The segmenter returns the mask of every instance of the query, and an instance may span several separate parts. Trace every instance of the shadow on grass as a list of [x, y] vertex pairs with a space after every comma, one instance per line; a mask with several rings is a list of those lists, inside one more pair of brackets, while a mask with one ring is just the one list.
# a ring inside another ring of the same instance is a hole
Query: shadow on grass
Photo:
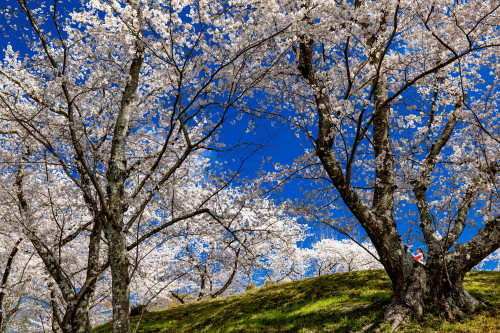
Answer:
[[[383, 271], [365, 271], [347, 274], [338, 274], [267, 286], [239, 295], [179, 306], [160, 312], [154, 312], [143, 315], [138, 332], [297, 332], [305, 329], [307, 332], [324, 331], [344, 332], [364, 330], [371, 332], [382, 322], [382, 306], [389, 301], [391, 284]], [[99, 329], [94, 332], [109, 332]]]
[[[276, 314], [257, 316], [243, 319], [230, 325], [226, 325], [226, 332], [296, 332], [306, 328], [308, 332], [323, 331], [347, 332], [360, 331], [371, 332], [378, 328], [382, 321], [383, 317], [379, 305], [375, 304], [370, 306], [352, 307], [348, 311], [326, 310], [314, 312], [301, 313], [292, 309], [283, 312], [277, 315]], [[212, 329], [205, 326], [206, 332]]]
[[[390, 326], [383, 321], [383, 306], [389, 302], [391, 295], [391, 283], [384, 271], [363, 271], [343, 274], [338, 274], [307, 279], [257, 288], [243, 294], [178, 306], [163, 311], [147, 313], [142, 318], [138, 333], [224, 332], [387, 332]], [[473, 296], [489, 301], [488, 307], [473, 316], [470, 322], [449, 323], [438, 318], [431, 313], [410, 321], [401, 328], [403, 332], [500, 332], [493, 329], [497, 323], [500, 316], [499, 273], [473, 272], [466, 277], [465, 286]], [[111, 332], [111, 323], [94, 329], [94, 333]], [[137, 318], [132, 318], [132, 327], [135, 327]], [[470, 331], [471, 325], [481, 330]]]

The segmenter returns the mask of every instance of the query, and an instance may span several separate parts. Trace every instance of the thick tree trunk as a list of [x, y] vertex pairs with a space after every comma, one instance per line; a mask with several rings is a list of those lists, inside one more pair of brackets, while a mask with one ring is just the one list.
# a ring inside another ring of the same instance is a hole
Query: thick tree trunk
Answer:
[[[385, 320], [393, 323], [393, 328], [398, 326], [407, 316], [410, 311], [417, 315], [422, 315], [424, 308], [424, 303], [425, 297], [429, 290], [428, 281], [428, 272], [424, 265], [420, 264], [408, 255], [405, 255], [409, 258], [402, 258], [407, 263], [401, 267], [407, 267], [398, 272], [388, 273], [392, 281], [393, 287], [393, 294], [390, 303], [385, 310], [384, 317]], [[409, 265], [408, 260], [414, 261]]]
[[[126, 209], [124, 202], [125, 193], [124, 189], [127, 176], [127, 162], [125, 145], [129, 129], [129, 121], [133, 110], [132, 102], [137, 90], [140, 73], [144, 59], [145, 44], [138, 38], [136, 44], [136, 51], [130, 67], [130, 76], [124, 90], [120, 105], [120, 110], [114, 128], [110, 158], [108, 163], [107, 182], [108, 208], [106, 226], [106, 232], [108, 243], [108, 256], [110, 264], [112, 277], [113, 332], [114, 333], [130, 333], [129, 317], [130, 289], [129, 264], [123, 215]], [[128, 2], [135, 8], [138, 4], [137, 0]], [[137, 8], [138, 17], [141, 11]]]
[[453, 320], [457, 317], [465, 317], [467, 312], [473, 312], [480, 303], [480, 302], [472, 297], [465, 289], [463, 285], [463, 279], [466, 272], [454, 269], [453, 264], [447, 264], [448, 267], [439, 263], [430, 263], [428, 277], [429, 291], [429, 295], [432, 302], [432, 306], [439, 309], [441, 316], [449, 320]]
[[[393, 328], [397, 327], [407, 316], [411, 312], [415, 315], [419, 316], [423, 314], [425, 305], [428, 309], [434, 308], [444, 318], [452, 320], [466, 316], [466, 314], [474, 311], [480, 302], [472, 297], [464, 288], [463, 283], [464, 271], [450, 269], [450, 267], [446, 268], [441, 262], [431, 262], [429, 266], [425, 266], [415, 261], [410, 270], [404, 271], [400, 271], [393, 279], [393, 295], [390, 303], [385, 310], [384, 317], [385, 320], [393, 323]], [[413, 260], [410, 256], [409, 260]]]

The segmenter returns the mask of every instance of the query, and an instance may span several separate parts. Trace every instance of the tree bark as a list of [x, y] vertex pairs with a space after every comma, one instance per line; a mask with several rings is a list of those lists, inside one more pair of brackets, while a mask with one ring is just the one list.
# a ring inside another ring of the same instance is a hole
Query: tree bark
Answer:
[[107, 231], [106, 229], [109, 247], [108, 252], [112, 278], [112, 296], [113, 318], [113, 333], [126, 333], [130, 332], [129, 314], [130, 300], [130, 279], [128, 270], [129, 266], [129, 263], [126, 239], [122, 232], [122, 228], [114, 228], [113, 224], [108, 224]]
[[7, 285], [8, 279], [12, 269], [12, 264], [15, 256], [19, 249], [19, 245], [22, 240], [22, 236], [15, 243], [7, 260], [2, 277], [0, 285], [0, 332], [4, 332], [6, 329], [3, 324], [5, 318], [7, 323], [8, 319], [5, 315], [3, 309], [3, 301], [5, 294], [5, 289]]
[[[475, 237], [462, 246], [455, 243], [465, 227], [466, 219], [474, 193], [473, 189], [465, 194], [450, 232], [442, 240], [436, 238], [426, 196], [426, 183], [435, 166], [436, 158], [452, 134], [463, 106], [463, 102], [457, 98], [455, 108], [441, 134], [431, 148], [429, 154], [421, 166], [421, 175], [414, 183], [414, 192], [420, 214], [421, 226], [425, 241], [429, 251], [428, 265], [422, 265], [414, 260], [407, 250], [398, 231], [394, 217], [394, 194], [395, 188], [393, 155], [390, 137], [390, 100], [387, 79], [384, 72], [383, 62], [384, 50], [379, 50], [373, 55], [372, 63], [376, 71], [372, 84], [374, 105], [373, 116], [368, 120], [363, 119], [364, 111], [360, 113], [356, 135], [345, 172], [332, 147], [336, 136], [336, 130], [333, 119], [340, 114], [332, 112], [328, 91], [323, 82], [317, 76], [313, 64], [314, 44], [312, 39], [306, 36], [301, 36], [299, 56], [297, 67], [301, 75], [311, 88], [316, 104], [318, 116], [318, 136], [316, 140], [316, 152], [325, 170], [346, 206], [368, 234], [392, 283], [393, 295], [384, 313], [385, 320], [393, 323], [394, 330], [407, 316], [410, 311], [418, 316], [423, 314], [425, 301], [431, 300], [429, 306], [438, 309], [441, 315], [450, 320], [461, 317], [474, 310], [479, 303], [463, 288], [463, 278], [469, 270], [500, 246], [500, 217], [491, 221], [481, 228]], [[372, 123], [373, 135], [372, 140], [375, 156], [375, 182], [371, 207], [359, 197], [350, 182], [350, 164], [353, 160], [357, 145]], [[455, 249], [448, 251], [454, 243]]]
[[110, 264], [112, 279], [113, 333], [130, 333], [129, 317], [130, 295], [130, 289], [129, 264], [126, 239], [126, 227], [123, 220], [123, 216], [126, 209], [124, 188], [127, 175], [127, 161], [125, 153], [125, 145], [129, 129], [130, 118], [132, 111], [132, 103], [136, 93], [144, 57], [145, 45], [139, 38], [136, 42], [136, 51], [130, 66], [129, 73], [130, 77], [123, 91], [119, 112], [114, 128], [110, 158], [108, 164], [107, 180], [108, 214], [106, 221], [106, 233], [108, 241], [108, 255]]
[[428, 282], [429, 286], [429, 295], [431, 298], [433, 307], [440, 309], [441, 316], [449, 320], [454, 320], [456, 316], [460, 318], [466, 316], [466, 312], [473, 312], [480, 303], [480, 302], [472, 297], [465, 289], [462, 282], [466, 272], [462, 269], [456, 270], [453, 262], [448, 262], [444, 264], [437, 262], [431, 262], [429, 266]]
[[72, 307], [67, 307], [63, 322], [65, 326], [72, 327], [72, 333], [91, 333], [92, 331], [89, 314], [90, 308], [90, 301], [95, 289], [100, 272], [99, 259], [101, 247], [100, 246], [102, 231], [104, 220], [103, 215], [98, 213], [95, 219], [89, 241], [89, 250], [87, 264], [87, 269], [85, 285], [78, 292]]
[[465, 289], [463, 285], [463, 281], [466, 271], [461, 269], [457, 270], [453, 270], [453, 262], [448, 262], [445, 266], [442, 260], [431, 261], [428, 266], [419, 263], [411, 258], [413, 262], [411, 270], [406, 272], [402, 272], [396, 284], [393, 284], [393, 295], [390, 303], [385, 310], [384, 317], [385, 320], [393, 323], [394, 328], [400, 324], [406, 317], [410, 311], [417, 315], [423, 315], [425, 301], [428, 299], [428, 306], [438, 310], [441, 317], [452, 320], [466, 316], [468, 312], [473, 312], [476, 308], [481, 303], [470, 295]]
[[420, 315], [423, 313], [424, 305], [424, 298], [428, 291], [428, 273], [425, 267], [410, 257], [404, 259], [412, 262], [403, 266], [407, 268], [397, 272], [395, 282], [393, 279], [393, 294], [391, 300], [384, 313], [384, 319], [389, 322], [393, 322], [393, 329], [399, 325], [407, 316], [410, 309], [415, 315]]

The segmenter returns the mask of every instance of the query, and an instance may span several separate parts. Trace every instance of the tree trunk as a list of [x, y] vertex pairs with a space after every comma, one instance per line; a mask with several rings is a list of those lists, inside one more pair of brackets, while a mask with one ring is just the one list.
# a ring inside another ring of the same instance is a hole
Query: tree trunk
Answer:
[[445, 265], [441, 263], [430, 263], [428, 278], [429, 290], [429, 295], [432, 302], [432, 306], [439, 309], [441, 316], [449, 320], [453, 320], [457, 317], [465, 317], [467, 312], [473, 312], [480, 303], [480, 302], [472, 297], [465, 289], [463, 285], [463, 281], [466, 271], [454, 269], [453, 264], [448, 263]]
[[410, 270], [397, 272], [393, 279], [393, 295], [390, 303], [385, 310], [384, 317], [385, 320], [393, 323], [393, 330], [405, 319], [409, 312], [419, 316], [423, 314], [425, 304], [430, 308], [436, 309], [440, 314], [440, 316], [449, 320], [453, 320], [457, 317], [461, 318], [465, 316], [467, 312], [473, 312], [480, 302], [472, 297], [463, 286], [463, 279], [466, 271], [452, 269], [453, 263], [449, 263], [445, 266], [442, 260], [430, 262], [428, 266], [419, 263], [409, 256], [402, 260], [412, 260], [413, 264]]
[[393, 294], [390, 303], [385, 310], [384, 317], [385, 320], [393, 323], [393, 328], [397, 327], [407, 316], [410, 311], [417, 315], [421, 315], [423, 313], [425, 297], [429, 290], [428, 281], [428, 271], [425, 266], [417, 262], [406, 253], [402, 260], [407, 262], [401, 267], [407, 267], [398, 272], [391, 272], [387, 271], [392, 281], [393, 289]]
[[104, 215], [99, 213], [94, 220], [92, 231], [89, 242], [89, 250], [87, 262], [87, 267], [86, 280], [83, 287], [77, 292], [74, 302], [67, 305], [65, 315], [63, 321], [63, 327], [68, 327], [69, 329], [68, 333], [92, 333], [92, 329], [89, 316], [90, 301], [92, 296], [94, 293], [100, 271], [99, 259], [101, 247], [100, 247], [102, 231], [105, 220]]
[[113, 333], [130, 333], [129, 315], [130, 281], [128, 269], [129, 267], [129, 263], [125, 236], [121, 234], [122, 230], [116, 230], [112, 224], [108, 224], [107, 231], [107, 237], [109, 246], [108, 251], [108, 256], [110, 264], [112, 279], [112, 296], [113, 318]]
[[[7, 285], [8, 278], [11, 272], [12, 268], [12, 264], [15, 256], [19, 249], [19, 245], [22, 241], [22, 237], [18, 239], [18, 240], [13, 247], [9, 256], [6, 263], [1, 282], [0, 287], [0, 331], [4, 332], [3, 319], [4, 321], [3, 305], [3, 301], [5, 294], [5, 289]], [[7, 323], [9, 318], [5, 318]]]
[[[67, 306], [66, 309], [66, 313], [60, 327], [60, 331], [64, 333], [92, 333], [92, 328], [90, 322], [89, 314], [88, 299], [82, 301], [79, 305]], [[84, 296], [86, 298], [90, 298], [89, 293]], [[71, 316], [72, 313], [75, 316]]]
[[73, 333], [92, 333], [92, 328], [90, 323], [89, 312], [89, 308], [90, 294], [86, 294], [85, 297], [86, 299], [81, 302], [81, 306], [78, 306], [75, 311], [75, 315], [72, 322], [73, 326]]

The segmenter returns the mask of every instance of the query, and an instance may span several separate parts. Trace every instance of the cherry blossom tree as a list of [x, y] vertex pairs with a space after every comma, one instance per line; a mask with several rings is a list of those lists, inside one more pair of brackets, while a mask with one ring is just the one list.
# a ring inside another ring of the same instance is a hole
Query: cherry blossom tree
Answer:
[[[59, 328], [65, 332], [89, 331], [85, 315], [76, 315], [76, 310], [86, 313], [87, 303], [100, 270], [101, 236], [105, 236], [112, 279], [113, 332], [129, 332], [130, 266], [128, 251], [152, 235], [184, 219], [209, 212], [203, 206], [210, 196], [199, 200], [200, 206], [178, 204], [183, 200], [176, 189], [203, 179], [225, 186], [231, 175], [222, 175], [215, 170], [203, 175], [194, 171], [206, 149], [222, 148], [215, 139], [226, 120], [235, 120], [233, 110], [243, 107], [268, 70], [269, 66], [261, 66], [262, 54], [259, 49], [282, 28], [269, 35], [255, 23], [262, 17], [244, 2], [210, 1], [87, 1], [83, 7], [68, 2], [66, 7], [57, 1], [51, 6], [25, 0], [9, 1], [6, 14], [17, 19], [5, 23], [17, 40], [6, 47], [0, 71], [2, 132], [6, 145], [3, 162], [18, 166], [17, 194], [24, 226], [41, 223], [33, 200], [36, 184], [26, 181], [32, 165], [42, 162], [55, 168], [73, 183], [74, 192], [70, 198], [86, 209], [85, 218], [75, 221], [77, 234], [67, 233], [68, 241], [85, 229], [90, 232], [86, 285], [76, 293], [69, 279], [61, 274], [58, 257], [37, 233], [29, 231], [29, 237], [68, 304], [73, 304], [74, 311], [66, 312]], [[142, 223], [148, 228], [136, 242], [128, 243], [127, 233]], [[168, 209], [164, 206], [162, 219], [156, 219], [157, 202], [172, 202]], [[265, 23], [276, 27], [276, 21], [270, 17]], [[199, 195], [191, 192], [187, 198]]]
[[480, 270], [484, 269], [484, 265], [488, 264], [493, 265], [494, 265], [493, 271], [500, 271], [500, 249], [499, 249], [484, 259], [477, 265], [473, 268], [476, 270]]
[[37, 332], [43, 327], [45, 318], [50, 314], [45, 311], [44, 306], [48, 303], [44, 303], [48, 292], [42, 287], [43, 281], [47, 276], [44, 272], [42, 263], [30, 247], [28, 242], [23, 241], [23, 235], [16, 230], [9, 230], [9, 226], [4, 223], [0, 228], [0, 278], [1, 282], [0, 289], [0, 332]]
[[[142, 257], [137, 259], [138, 263], [133, 290], [143, 304], [154, 304], [173, 297], [181, 302], [217, 297], [243, 291], [250, 281], [269, 279], [276, 281], [290, 277], [290, 271], [298, 270], [296, 262], [289, 259], [299, 255], [298, 243], [304, 240], [306, 226], [298, 224], [295, 219], [286, 216], [284, 204], [276, 205], [268, 199], [256, 198], [254, 188], [247, 188], [229, 188], [219, 192], [208, 204], [215, 217], [197, 216], [177, 224], [165, 233], [158, 234], [139, 246]], [[204, 189], [209, 193], [211, 189]]]
[[[466, 273], [500, 246], [500, 219], [498, 201], [499, 161], [498, 58], [500, 43], [499, 17], [500, 9], [497, 1], [458, 1], [439, 0], [428, 2], [413, 0], [378, 1], [306, 1], [286, 2], [278, 9], [294, 17], [294, 25], [279, 39], [283, 48], [289, 42], [289, 61], [280, 69], [281, 79], [269, 82], [268, 90], [271, 100], [282, 105], [281, 117], [313, 144], [313, 149], [306, 152], [290, 170], [279, 170], [284, 176], [297, 174], [318, 182], [310, 194], [318, 200], [314, 217], [348, 233], [350, 227], [330, 222], [333, 212], [347, 208], [350, 213], [342, 221], [355, 218], [372, 242], [393, 284], [393, 296], [384, 316], [398, 325], [409, 309], [417, 315], [423, 314], [425, 295], [449, 319], [464, 315], [464, 311], [473, 311], [479, 303], [463, 288], [463, 278]], [[425, 266], [415, 262], [407, 250], [410, 240], [425, 244], [428, 259]]]
[[500, 271], [500, 250], [496, 250], [492, 255], [491, 260], [495, 260], [496, 262], [496, 268], [495, 266], [494, 271]]
[[[204, 157], [197, 165], [191, 164], [191, 174], [175, 192], [176, 200], [156, 200], [152, 210], [144, 212], [140, 222], [133, 225], [126, 237], [131, 264], [130, 275], [132, 280], [131, 299], [142, 303], [155, 304], [180, 290], [187, 295], [195, 292], [197, 298], [214, 297], [242, 290], [256, 270], [276, 279], [290, 278], [296, 267], [286, 267], [297, 250], [297, 243], [304, 238], [304, 227], [285, 215], [285, 205], [277, 206], [269, 199], [262, 199], [257, 185], [239, 188], [212, 186], [201, 187], [198, 176], [209, 165]], [[23, 167], [5, 168], [1, 172], [5, 179], [3, 213], [4, 225], [30, 239], [39, 266], [37, 270], [30, 269], [28, 279], [41, 268], [43, 279], [37, 283], [43, 292], [32, 294], [29, 288], [21, 297], [37, 298], [42, 304], [42, 322], [57, 333], [71, 328], [84, 330], [110, 319], [106, 314], [109, 310], [106, 305], [112, 285], [106, 257], [107, 243], [92, 227], [92, 218], [85, 203], [71, 179], [56, 167], [41, 162], [35, 163], [24, 156]], [[169, 211], [189, 211], [191, 206], [209, 208], [206, 215], [195, 215], [164, 228], [160, 222]], [[32, 323], [31, 328], [40, 329], [41, 323]]]
[[[398, 324], [409, 310], [422, 315], [425, 296], [450, 319], [479, 304], [462, 286], [464, 274], [500, 247], [498, 176], [499, 113], [497, 109], [500, 35], [498, 2], [473, 0], [463, 3], [441, 0], [425, 3], [418, 0], [370, 1], [144, 1], [87, 1], [84, 6], [56, 3], [46, 7], [26, 0], [8, 1], [5, 25], [17, 40], [5, 48], [0, 70], [0, 125], [3, 186], [15, 202], [9, 218], [20, 226], [55, 284], [47, 289], [63, 300], [62, 319], [53, 312], [53, 328], [65, 332], [89, 332], [88, 310], [101, 272], [110, 267], [114, 332], [129, 332], [130, 284], [134, 269], [140, 270], [141, 251], [129, 254], [144, 242], [186, 220], [197, 219], [206, 226], [226, 227], [229, 256], [206, 240], [208, 258], [218, 252], [236, 266], [245, 251], [245, 239], [228, 225], [223, 210], [217, 213], [209, 203], [227, 187], [234, 177], [207, 158], [212, 151], [224, 148], [218, 137], [229, 121], [237, 121], [243, 112], [278, 116], [314, 146], [291, 167], [277, 172], [284, 177], [299, 176], [317, 182], [305, 205], [304, 218], [328, 223], [347, 235], [353, 229], [348, 225], [329, 222], [339, 209], [351, 212], [337, 221], [349, 223], [354, 219], [365, 230], [392, 282], [394, 294], [384, 316]], [[426, 245], [428, 258], [426, 267], [416, 263], [407, 251], [407, 243], [415, 240]], [[86, 256], [73, 264], [71, 248], [85, 248]], [[206, 256], [191, 241], [183, 255]], [[224, 286], [234, 272], [229, 269], [217, 284]], [[212, 279], [198, 274], [199, 285]], [[267, 180], [282, 182], [272, 175]]]
[[22, 158], [22, 166], [2, 168], [2, 174], [7, 181], [2, 190], [2, 194], [12, 200], [4, 201], [3, 210], [4, 223], [28, 240], [31, 254], [39, 266], [37, 270], [30, 269], [30, 275], [38, 271], [44, 279], [34, 278], [41, 292], [34, 289], [34, 293], [29, 297], [35, 297], [43, 303], [46, 311], [43, 317], [44, 324], [49, 325], [53, 331], [58, 332], [72, 329], [77, 330], [91, 330], [89, 315], [89, 308], [98, 277], [107, 266], [102, 263], [101, 246], [101, 234], [96, 232], [92, 225], [92, 220], [88, 213], [88, 209], [71, 180], [58, 170], [41, 161], [33, 163], [25, 154]]
[[[163, 304], [171, 294], [182, 300], [188, 295], [191, 299], [211, 298], [243, 290], [253, 276], [265, 274], [276, 281], [290, 277], [298, 270], [296, 262], [290, 260], [298, 251], [297, 242], [303, 240], [305, 227], [286, 217], [284, 205], [277, 206], [268, 199], [262, 199], [255, 187], [222, 189], [205, 204], [211, 209], [208, 216], [196, 216], [185, 220], [140, 241], [143, 237], [152, 231], [146, 227], [148, 221], [133, 226], [127, 238], [128, 247], [131, 264], [131, 298], [133, 302], [150, 306]], [[111, 280], [108, 270], [103, 271], [110, 264], [102, 255], [91, 265], [98, 265], [99, 276], [88, 275], [90, 230], [79, 230], [79, 226], [86, 216], [78, 216], [78, 201], [55, 199], [71, 197], [68, 193], [72, 190], [71, 181], [57, 173], [57, 182], [43, 180], [33, 167], [23, 178], [22, 183], [36, 183], [36, 198], [23, 197], [24, 206], [36, 207], [29, 224], [16, 213], [5, 213], [6, 220], [18, 219], [20, 228], [27, 234], [34, 234], [33, 246], [51, 249], [53, 256], [41, 251], [38, 255], [56, 266], [61, 273], [55, 283], [48, 277], [39, 283], [46, 293], [36, 296], [45, 302], [44, 324], [56, 332], [61, 331], [73, 311], [82, 317], [80, 326], [91, 326], [110, 319], [106, 314], [110, 309], [106, 305], [110, 298]], [[202, 195], [189, 200], [180, 200], [176, 209], [180, 209], [182, 205], [200, 205], [196, 200], [206, 198]], [[177, 194], [181, 198], [196, 192], [189, 185], [178, 189]], [[161, 204], [157, 202], [156, 217], [157, 221], [168, 203]], [[197, 192], [204, 191], [207, 196], [214, 192], [214, 188], [201, 188], [193, 184]], [[86, 297], [85, 306], [65, 300]], [[101, 251], [106, 252], [106, 243], [100, 245]], [[45, 270], [50, 272], [50, 265], [46, 264]], [[63, 287], [67, 284], [71, 286], [69, 291]], [[91, 292], [86, 286], [93, 283]], [[57, 195], [61, 191], [66, 195]], [[64, 185], [69, 186], [64, 192]]]
[[319, 276], [329, 274], [362, 270], [370, 270], [383, 268], [379, 260], [376, 256], [376, 252], [374, 248], [370, 243], [366, 242], [359, 244], [351, 240], [338, 240], [329, 238], [325, 238], [313, 244], [310, 249], [303, 249], [303, 259], [308, 262], [309, 270], [312, 270], [314, 275]]
[[[251, 198], [249, 194], [255, 189], [247, 188], [246, 190], [240, 189], [218, 194], [217, 200], [218, 209], [211, 209], [217, 213], [217, 224], [213, 223], [209, 232], [195, 231], [192, 237], [184, 238], [186, 243], [183, 247], [182, 259], [190, 266], [189, 273], [182, 279], [189, 279], [195, 282], [198, 299], [223, 295], [240, 291], [251, 281], [258, 281], [259, 277], [276, 281], [289, 277], [295, 271], [299, 271], [295, 260], [290, 260], [298, 255], [298, 243], [304, 240], [306, 227], [297, 223], [296, 220], [288, 217], [283, 206], [276, 206], [267, 199]], [[193, 229], [193, 225], [187, 225], [188, 229]], [[207, 223], [198, 223], [201, 227]], [[190, 235], [186, 230], [185, 235]]]

